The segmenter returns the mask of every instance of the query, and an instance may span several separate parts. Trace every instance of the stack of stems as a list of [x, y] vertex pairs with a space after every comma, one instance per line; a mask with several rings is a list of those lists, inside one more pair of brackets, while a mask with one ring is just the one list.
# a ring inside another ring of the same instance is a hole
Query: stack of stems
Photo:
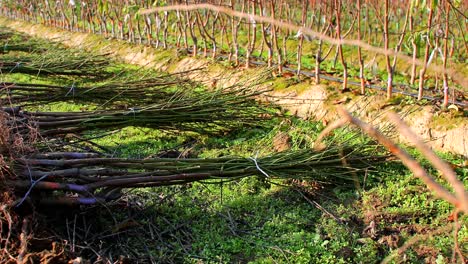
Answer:
[[62, 134], [90, 131], [95, 129], [108, 130], [113, 130], [129, 126], [144, 127], [175, 131], [189, 131], [212, 134], [245, 127], [260, 126], [260, 122], [271, 117], [274, 110], [258, 104], [254, 98], [266, 91], [254, 91], [247, 88], [222, 89], [189, 95], [185, 93], [176, 93], [170, 98], [150, 105], [139, 107], [132, 107], [125, 110], [109, 110], [74, 112], [34, 112], [22, 111], [17, 108], [12, 110], [2, 109], [8, 113], [8, 126], [26, 137], [30, 134], [31, 129], [38, 130], [41, 136], [52, 136]]
[[[107, 194], [118, 188], [137, 188], [183, 184], [197, 181], [216, 180], [220, 182], [230, 181], [249, 176], [258, 176], [270, 179], [307, 179], [327, 184], [338, 185], [349, 184], [356, 180], [356, 172], [367, 170], [377, 163], [386, 160], [386, 157], [374, 153], [358, 151], [354, 148], [346, 148], [335, 146], [318, 152], [310, 149], [298, 151], [287, 151], [260, 158], [225, 157], [206, 159], [173, 159], [167, 158], [147, 159], [101, 158], [98, 154], [90, 153], [42, 153], [16, 160], [14, 167], [18, 179], [7, 181], [8, 185], [18, 190], [30, 189], [34, 182], [33, 190], [52, 191], [59, 191], [59, 197], [52, 197], [51, 193], [46, 197], [71, 202], [81, 203], [111, 199]], [[73, 197], [82, 199], [71, 199], [65, 195], [65, 191], [80, 194]]]
[[52, 49], [62, 49], [58, 44], [54, 44], [40, 39], [31, 39], [25, 36], [19, 36], [20, 40], [13, 40], [9, 38], [3, 38], [0, 34], [0, 44], [2, 48], [0, 52], [5, 54], [13, 51], [16, 52], [25, 52], [29, 53], [33, 52], [38, 53], [42, 53], [48, 51]]
[[188, 81], [168, 75], [154, 78], [149, 78], [133, 81], [111, 81], [95, 85], [76, 85], [64, 86], [47, 84], [29, 83], [10, 83], [8, 82], [0, 83], [0, 105], [14, 104], [21, 106], [30, 106], [53, 102], [70, 101], [78, 103], [94, 103], [98, 104], [115, 103], [125, 101], [126, 104], [147, 104], [167, 99], [173, 96], [181, 90]]
[[21, 54], [17, 56], [4, 55], [0, 57], [0, 69], [2, 73], [19, 73], [39, 75], [60, 75], [71, 76], [104, 77], [110, 74], [105, 71], [105, 67], [109, 66], [109, 59], [104, 55], [89, 56], [89, 54], [82, 52], [71, 52], [67, 50], [54, 50], [54, 52], [40, 53], [33, 53]]

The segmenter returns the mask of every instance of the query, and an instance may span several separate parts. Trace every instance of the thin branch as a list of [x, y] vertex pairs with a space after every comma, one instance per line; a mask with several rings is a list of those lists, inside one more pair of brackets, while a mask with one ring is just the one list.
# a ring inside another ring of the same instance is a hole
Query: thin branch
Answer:
[[454, 218], [454, 228], [453, 232], [454, 244], [453, 260], [454, 264], [456, 261], [456, 257], [457, 255], [460, 257], [461, 263], [466, 263], [464, 256], [459, 247], [458, 238], [458, 233], [461, 227], [459, 222], [458, 213], [459, 213], [457, 209], [453, 212]]
[[295, 190], [309, 203], [314, 206], [318, 209], [323, 213], [329, 216], [333, 219], [338, 223], [343, 224], [343, 220], [327, 210], [318, 203], [315, 201], [308, 198], [301, 190], [297, 189]]
[[459, 180], [458, 180], [457, 176], [450, 166], [436, 155], [413, 131], [399, 118], [397, 114], [393, 113], [388, 113], [388, 118], [391, 122], [395, 124], [399, 132], [414, 144], [417, 149], [429, 160], [434, 167], [440, 171], [445, 178], [451, 185], [454, 189], [456, 195], [458, 199], [461, 204], [459, 204], [460, 209], [467, 213], [468, 213], [468, 193], [465, 189], [463, 183]]
[[354, 117], [348, 112], [342, 108], [338, 108], [338, 111], [342, 118], [348, 122], [357, 126], [370, 136], [375, 139], [403, 162], [403, 164], [411, 170], [415, 176], [422, 180], [427, 186], [430, 190], [434, 191], [437, 196], [447, 201], [463, 211], [467, 212], [462, 207], [462, 203], [459, 199], [434, 180], [421, 166], [418, 162], [411, 157], [407, 152], [399, 147], [392, 141], [375, 128], [369, 124], [362, 121]]
[[26, 217], [23, 219], [21, 232], [20, 237], [20, 245], [19, 254], [17, 258], [17, 259], [19, 263], [23, 263], [24, 259], [25, 256], [28, 251], [28, 241], [30, 225], [30, 221], [29, 217]]
[[342, 118], [335, 121], [329, 125], [320, 133], [315, 142], [314, 145], [315, 150], [319, 151], [325, 149], [326, 147], [327, 146], [323, 143], [323, 139], [327, 136], [334, 130], [338, 128], [342, 127], [348, 123], [348, 121]]

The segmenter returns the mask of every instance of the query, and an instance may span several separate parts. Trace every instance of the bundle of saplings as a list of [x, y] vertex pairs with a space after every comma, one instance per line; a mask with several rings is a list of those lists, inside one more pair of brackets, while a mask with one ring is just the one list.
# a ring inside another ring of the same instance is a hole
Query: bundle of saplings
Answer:
[[123, 109], [74, 112], [37, 112], [24, 111], [19, 108], [2, 108], [3, 112], [7, 113], [7, 123], [14, 131], [28, 137], [31, 130], [36, 130], [41, 137], [50, 137], [62, 134], [84, 132], [95, 130], [113, 130], [129, 126], [144, 127], [175, 131], [190, 131], [202, 133], [213, 134], [224, 132], [239, 128], [260, 126], [261, 122], [275, 114], [276, 110], [261, 105], [255, 100], [258, 95], [263, 94], [263, 90], [255, 91], [249, 88], [227, 88], [190, 94], [182, 92], [173, 94], [170, 98], [150, 105], [134, 106]]
[[174, 75], [166, 75], [162, 76], [129, 81], [123, 80], [113, 80], [91, 85], [85, 84], [58, 85], [35, 83], [20, 83], [6, 82], [0, 83], [0, 105], [13, 104], [19, 106], [33, 106], [56, 102], [69, 101], [77, 103], [115, 105], [120, 103], [120, 105], [139, 104], [148, 104], [159, 101], [166, 100], [176, 94], [181, 92], [181, 89], [188, 90], [189, 81], [178, 78]]
[[262, 157], [225, 157], [206, 159], [177, 159], [167, 158], [145, 159], [106, 158], [94, 153], [60, 152], [34, 154], [17, 159], [13, 167], [17, 176], [15, 180], [10, 180], [6, 183], [24, 197], [16, 202], [23, 202], [26, 198], [36, 202], [74, 204], [91, 204], [103, 202], [118, 198], [122, 188], [137, 188], [183, 184], [197, 181], [222, 182], [235, 180], [245, 177], [258, 176], [268, 180], [277, 179], [304, 179], [311, 180], [328, 185], [349, 185], [358, 180], [356, 176], [360, 171], [367, 170], [377, 163], [385, 161], [387, 157], [376, 154], [375, 148], [356, 148], [352, 146], [340, 145], [331, 146], [318, 152], [311, 149], [296, 151], [286, 151]]
[[3, 74], [8, 73], [20, 73], [38, 75], [56, 75], [75, 76], [100, 77], [109, 76], [109, 73], [104, 70], [109, 64], [109, 58], [104, 54], [91, 56], [87, 53], [83, 51], [73, 51], [62, 49], [52, 49], [45, 53], [39, 52], [27, 53], [5, 54], [0, 57], [0, 70]]

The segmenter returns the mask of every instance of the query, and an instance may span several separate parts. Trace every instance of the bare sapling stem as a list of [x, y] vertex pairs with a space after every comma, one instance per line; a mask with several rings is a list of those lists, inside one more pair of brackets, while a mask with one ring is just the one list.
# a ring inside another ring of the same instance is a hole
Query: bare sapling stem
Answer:
[[[448, 49], [449, 29], [450, 31], [449, 24], [450, 11], [451, 6], [449, 2], [449, 0], [446, 0], [445, 3], [445, 22], [444, 43], [444, 48], [443, 65], [444, 69], [447, 69], [447, 64], [449, 53], [448, 54]], [[449, 92], [448, 75], [445, 71], [443, 74], [443, 103], [442, 105], [445, 109], [448, 105], [449, 101]]]
[[[359, 71], [360, 87], [360, 91], [361, 95], [365, 95], [365, 87], [364, 70], [364, 66], [361, 47], [357, 47], [358, 51]], [[362, 38], [361, 33], [361, 0], [357, 0], [357, 33], [358, 41], [361, 41]]]
[[335, 0], [335, 4], [336, 24], [336, 33], [337, 37], [340, 41], [340, 42], [337, 47], [338, 48], [337, 52], [338, 52], [340, 59], [340, 61], [343, 67], [343, 80], [342, 91], [346, 91], [347, 89], [348, 75], [348, 71], [346, 62], [344, 57], [343, 48], [341, 41], [342, 37], [341, 32], [341, 22], [342, 4], [342, 0]]
[[[299, 76], [301, 71], [302, 65], [302, 54], [304, 38], [304, 34], [300, 30], [298, 33], [298, 37], [297, 56], [297, 70], [296, 74]], [[304, 28], [306, 26], [307, 16], [308, 2], [310, 2], [306, 0], [302, 0], [302, 11], [301, 24]]]
[[[393, 70], [390, 63], [390, 56], [388, 53], [385, 55], [385, 59], [387, 71], [387, 99], [389, 99], [392, 97], [393, 89]], [[389, 31], [388, 27], [389, 21], [389, 0], [385, 0], [385, 4], [384, 23], [384, 48], [387, 52], [389, 48]]]
[[411, 40], [412, 50], [412, 56], [410, 84], [412, 86], [414, 85], [416, 77], [416, 62], [418, 51], [418, 46], [416, 42], [416, 36], [414, 30], [414, 19], [412, 14], [409, 18], [409, 22], [410, 32], [412, 36]]
[[[409, 6], [406, 12], [405, 19], [403, 26], [403, 27], [400, 33], [400, 37], [395, 49], [396, 52], [400, 52], [406, 33], [406, 31], [408, 24], [409, 18], [411, 15], [411, 6]], [[393, 76], [395, 72], [397, 59], [397, 56], [394, 56], [393, 61], [391, 66], [391, 70], [392, 76], [391, 80], [393, 80]]]
[[425, 74], [427, 69], [429, 57], [430, 55], [430, 33], [432, 25], [433, 11], [434, 7], [432, 3], [430, 3], [430, 5], [429, 16], [427, 22], [426, 35], [425, 37], [426, 41], [425, 50], [425, 54], [422, 68], [419, 73], [419, 83], [418, 96], [418, 100], [421, 100], [423, 96], [423, 91], [425, 83]]

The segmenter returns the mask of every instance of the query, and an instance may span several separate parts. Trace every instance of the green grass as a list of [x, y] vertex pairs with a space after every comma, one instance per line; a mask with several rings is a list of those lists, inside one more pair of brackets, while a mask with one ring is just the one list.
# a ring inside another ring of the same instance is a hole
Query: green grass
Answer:
[[[339, 218], [343, 223], [338, 222], [309, 203], [292, 188], [267, 183], [255, 178], [248, 178], [220, 186], [200, 183], [182, 186], [147, 189], [131, 191], [128, 195], [130, 201], [138, 201], [140, 206], [121, 211], [110, 208], [112, 217], [102, 212], [101, 221], [114, 218], [117, 224], [111, 222], [105, 227], [113, 229], [121, 222], [132, 219], [138, 226], [116, 231], [101, 242], [103, 247], [116, 254], [124, 252], [133, 255], [124, 246], [128, 246], [141, 256], [150, 256], [159, 261], [186, 263], [248, 263], [376, 263], [415, 234], [428, 232], [448, 224], [447, 217], [452, 209], [447, 203], [434, 199], [421, 183], [407, 173], [395, 175], [405, 171], [400, 165], [385, 177], [369, 175], [370, 186], [357, 197], [355, 191], [341, 188], [327, 189], [312, 193], [308, 197]], [[423, 241], [405, 253], [407, 261], [421, 264], [428, 255], [419, 255], [423, 248], [429, 248], [431, 256], [448, 261], [451, 255], [452, 235], [448, 232]], [[376, 221], [377, 237], [371, 238], [363, 229], [369, 224], [370, 218]], [[460, 244], [467, 239], [468, 233], [465, 225], [459, 233]], [[393, 237], [398, 237], [400, 241], [393, 243], [387, 242]], [[96, 231], [108, 234], [105, 228]], [[117, 240], [121, 245], [113, 249]], [[461, 220], [466, 222], [466, 216]], [[86, 212], [91, 214], [92, 209]]]
[[[39, 220], [54, 228], [55, 235], [69, 240], [70, 223], [74, 223], [81, 257], [95, 259], [97, 250], [106, 256], [127, 256], [134, 260], [172, 263], [377, 263], [415, 235], [427, 233], [452, 224], [447, 219], [453, 209], [448, 203], [435, 198], [420, 181], [416, 179], [399, 163], [393, 162], [379, 166], [368, 172], [361, 184], [361, 191], [349, 186], [330, 187], [318, 185], [312, 182], [276, 180], [271, 182], [261, 178], [246, 178], [222, 184], [196, 183], [179, 186], [125, 190], [124, 199], [114, 204], [77, 210], [50, 208], [39, 208], [44, 217]], [[296, 150], [312, 147], [319, 132], [324, 128], [322, 124], [290, 117], [286, 119], [271, 119], [269, 126], [250, 129], [241, 129], [229, 134], [215, 137], [188, 133], [172, 133], [149, 129], [130, 127], [92, 140], [108, 150], [108, 154], [114, 157], [144, 158], [158, 155], [169, 149], [182, 152], [189, 148], [190, 155], [207, 158], [233, 155], [247, 157], [266, 155], [274, 151], [273, 140], [278, 133], [286, 133], [290, 139], [291, 149]], [[448, 262], [451, 258], [453, 242], [451, 231], [419, 241], [402, 255], [396, 258], [395, 262], [424, 263], [426, 259], [438, 263]], [[354, 131], [343, 129], [335, 132], [329, 140], [329, 144], [349, 141], [361, 148], [368, 147], [369, 139]], [[67, 78], [44, 78], [21, 74], [5, 74], [1, 77], [12, 81], [49, 83], [70, 85], [71, 80]], [[91, 110], [96, 107], [63, 102], [41, 106], [32, 110], [69, 111]], [[109, 71], [123, 74], [123, 78], [154, 74], [133, 66], [114, 63], [109, 67]], [[460, 221], [462, 226], [458, 237], [460, 244], [468, 239], [467, 217], [463, 216]], [[456, 172], [468, 187], [468, 169], [460, 169]], [[445, 154], [444, 158], [456, 164], [463, 163], [461, 157]], [[369, 233], [366, 229], [374, 221], [376, 234]], [[99, 132], [95, 131], [84, 136], [91, 138], [99, 136]], [[320, 204], [322, 210], [312, 203]], [[431, 169], [432, 174], [437, 175], [436, 171]], [[422, 163], [429, 168], [427, 162]]]
[[[123, 241], [142, 249], [144, 243], [154, 259], [188, 263], [234, 263], [376, 263], [416, 234], [430, 232], [450, 224], [447, 219], [453, 209], [448, 203], [435, 198], [421, 181], [417, 180], [400, 163], [390, 163], [370, 171], [362, 191], [347, 187], [326, 188], [318, 190], [311, 187], [303, 188], [307, 196], [337, 217], [339, 222], [310, 203], [287, 181], [268, 182], [258, 178], [248, 178], [225, 184], [196, 183], [180, 187], [169, 187], [130, 191], [129, 197], [137, 196], [146, 214], [135, 221], [149, 222], [170, 235], [154, 242], [148, 234], [147, 227], [138, 227], [145, 230], [136, 241], [124, 235]], [[220, 138], [199, 138], [194, 150], [201, 157], [213, 157], [229, 155], [253, 156], [255, 152], [267, 153], [272, 151], [272, 139], [279, 131], [285, 131], [291, 136], [292, 148], [296, 149], [310, 147], [318, 131], [323, 127], [319, 124], [294, 119], [290, 125], [279, 124], [272, 130], [243, 131]], [[136, 153], [152, 154], [163, 148], [176, 146], [184, 141], [182, 135], [176, 137], [133, 128], [129, 128], [113, 136], [121, 142], [119, 155], [139, 157]], [[425, 258], [449, 261], [453, 240], [451, 232], [447, 232], [420, 242], [406, 252], [404, 257], [411, 263], [423, 263]], [[363, 230], [375, 220], [377, 233], [374, 237]], [[459, 243], [463, 242], [468, 236], [466, 225], [459, 231]], [[458, 173], [468, 187], [467, 170], [459, 170]], [[447, 154], [443, 157], [458, 164], [461, 159]], [[121, 215], [113, 213], [116, 218], [126, 219], [129, 215], [125, 213]], [[365, 140], [347, 133], [351, 140]], [[166, 136], [168, 140], [161, 144], [160, 137]], [[167, 221], [173, 226], [182, 228], [169, 229]], [[460, 220], [466, 224], [466, 216]], [[134, 142], [125, 145], [128, 139]], [[397, 263], [403, 257], [396, 257]], [[427, 162], [422, 162], [429, 169]], [[139, 199], [143, 195], [145, 199]]]
[[[449, 204], [434, 197], [419, 180], [415, 179], [400, 163], [379, 166], [369, 173], [363, 190], [359, 192], [351, 187], [317, 189], [306, 187], [307, 195], [343, 222], [337, 221], [311, 204], [288, 182], [281, 181], [267, 182], [259, 178], [248, 178], [225, 184], [194, 183], [184, 186], [166, 187], [127, 191], [127, 199], [139, 204], [140, 212], [133, 213], [132, 205], [123, 212], [111, 206], [109, 215], [102, 215], [100, 221], [116, 219], [117, 223], [125, 222], [130, 218], [139, 225], [109, 233], [109, 225], [105, 224], [95, 231], [111, 236], [102, 241], [102, 246], [115, 254], [126, 252], [131, 256], [146, 256], [162, 262], [199, 263], [278, 263], [376, 263], [416, 234], [433, 231], [450, 223], [446, 220], [453, 209]], [[291, 137], [292, 149], [298, 149], [311, 146], [322, 125], [293, 118], [291, 124], [283, 124], [273, 121], [277, 125], [271, 130], [258, 129], [242, 131], [222, 137], [210, 137], [171, 133], [130, 127], [94, 141], [111, 150], [114, 156], [122, 157], [145, 158], [169, 149], [184, 151], [183, 145], [188, 141], [194, 141], [192, 153], [200, 157], [216, 157], [230, 155], [253, 156], [258, 152], [264, 154], [273, 151], [272, 140], [277, 133], [284, 131]], [[408, 262], [421, 264], [426, 257], [447, 261], [450, 259], [453, 236], [448, 232], [418, 243], [404, 254]], [[377, 236], [373, 237], [363, 231], [372, 220], [376, 222]], [[459, 232], [460, 244], [468, 237], [466, 225]], [[458, 171], [468, 187], [467, 170]], [[456, 156], [444, 155], [453, 162], [461, 162]], [[51, 107], [57, 110], [66, 110], [63, 105]], [[364, 140], [364, 138], [350, 135], [351, 140]], [[387, 242], [394, 237], [398, 237], [398, 242]], [[110, 223], [111, 228], [119, 227], [116, 223]], [[165, 234], [158, 238], [157, 231]], [[121, 246], [115, 245], [117, 237]], [[138, 253], [131, 253], [127, 247]], [[466, 216], [461, 220], [466, 224]]]

